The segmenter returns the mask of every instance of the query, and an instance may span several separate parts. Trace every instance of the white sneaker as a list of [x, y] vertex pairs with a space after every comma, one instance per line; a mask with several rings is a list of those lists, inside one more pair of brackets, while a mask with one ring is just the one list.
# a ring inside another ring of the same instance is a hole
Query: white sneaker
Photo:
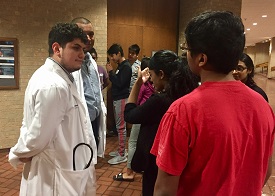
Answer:
[[109, 153], [109, 157], [110, 156], [114, 157], [119, 155], [118, 151], [113, 151]]
[[[118, 151], [113, 151], [109, 153], [109, 157], [110, 156], [114, 157], [119, 155]], [[125, 151], [124, 156], [128, 156], [128, 153], [126, 148]]]
[[114, 157], [107, 162], [112, 165], [113, 165], [125, 162], [127, 161], [127, 157], [125, 156], [126, 155], [122, 156], [119, 155]]

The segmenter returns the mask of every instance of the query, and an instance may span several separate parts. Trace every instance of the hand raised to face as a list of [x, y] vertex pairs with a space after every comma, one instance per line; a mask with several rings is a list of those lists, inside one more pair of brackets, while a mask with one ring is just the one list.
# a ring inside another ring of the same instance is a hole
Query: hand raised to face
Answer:
[[148, 80], [150, 77], [149, 68], [148, 67], [141, 71], [141, 69], [139, 66], [138, 71], [138, 77], [141, 77], [144, 84], [147, 80], [148, 82]]

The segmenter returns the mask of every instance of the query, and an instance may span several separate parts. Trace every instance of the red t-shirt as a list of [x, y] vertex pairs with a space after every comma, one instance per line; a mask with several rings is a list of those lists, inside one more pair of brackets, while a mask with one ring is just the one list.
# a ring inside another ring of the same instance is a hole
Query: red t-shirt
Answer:
[[236, 196], [241, 195], [260, 195], [267, 170], [268, 160], [272, 153], [274, 134], [274, 115], [271, 108], [265, 100], [257, 93], [247, 87], [239, 81], [232, 81], [228, 82], [206, 82], [189, 94], [181, 98], [173, 103], [162, 119], [152, 148], [151, 153], [157, 156], [157, 164], [160, 169], [167, 173], [180, 177], [177, 195], [232, 195]]

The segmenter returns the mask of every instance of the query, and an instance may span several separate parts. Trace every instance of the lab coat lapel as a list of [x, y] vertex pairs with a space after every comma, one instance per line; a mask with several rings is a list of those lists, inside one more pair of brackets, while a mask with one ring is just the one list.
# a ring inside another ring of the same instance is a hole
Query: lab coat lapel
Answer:
[[82, 141], [89, 144], [90, 144], [88, 131], [87, 130], [85, 123], [87, 121], [86, 116], [85, 108], [83, 104], [83, 102], [79, 93], [77, 90], [76, 83], [71, 81], [68, 76], [65, 72], [58, 64], [53, 61], [52, 60], [53, 64], [53, 68], [57, 71], [55, 72], [67, 82], [68, 86], [69, 87], [74, 98], [77, 103], [79, 110], [80, 119], [81, 119], [82, 130], [84, 133], [86, 141]]

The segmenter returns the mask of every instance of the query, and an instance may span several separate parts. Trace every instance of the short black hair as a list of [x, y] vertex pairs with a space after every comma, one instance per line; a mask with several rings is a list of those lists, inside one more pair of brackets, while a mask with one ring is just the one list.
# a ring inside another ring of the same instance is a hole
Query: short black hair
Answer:
[[50, 57], [53, 53], [52, 46], [52, 44], [56, 42], [63, 48], [65, 47], [68, 42], [72, 42], [75, 39], [79, 39], [85, 44], [86, 44], [88, 40], [86, 35], [81, 28], [79, 28], [76, 24], [66, 23], [56, 23], [58, 24], [54, 25], [49, 33], [48, 40], [48, 44], [49, 48], [48, 50]]
[[138, 55], [140, 51], [140, 47], [136, 44], [131, 45], [128, 49], [129, 51], [133, 51]]
[[150, 57], [143, 57], [141, 61], [141, 65], [140, 66], [141, 70], [143, 70], [148, 67], [149, 67], [150, 59]]
[[81, 17], [76, 17], [78, 18], [74, 18], [71, 22], [71, 23], [76, 24], [77, 23], [86, 24], [90, 24], [91, 23], [87, 18]]
[[187, 26], [185, 30], [185, 37], [187, 45], [191, 53], [191, 57], [194, 54], [203, 53], [207, 55], [208, 62], [216, 72], [220, 73], [227, 74], [231, 71], [237, 66], [239, 58], [243, 51], [245, 43], [244, 25], [243, 24], [241, 18], [235, 15], [231, 12], [225, 11], [207, 11], [191, 19]]
[[90, 54], [95, 53], [97, 57], [97, 53], [95, 48], [92, 48], [88, 51]]
[[120, 52], [122, 57], [124, 57], [124, 53], [122, 48], [121, 45], [120, 45], [116, 43], [114, 44], [108, 49], [107, 53], [108, 55], [117, 54]]

